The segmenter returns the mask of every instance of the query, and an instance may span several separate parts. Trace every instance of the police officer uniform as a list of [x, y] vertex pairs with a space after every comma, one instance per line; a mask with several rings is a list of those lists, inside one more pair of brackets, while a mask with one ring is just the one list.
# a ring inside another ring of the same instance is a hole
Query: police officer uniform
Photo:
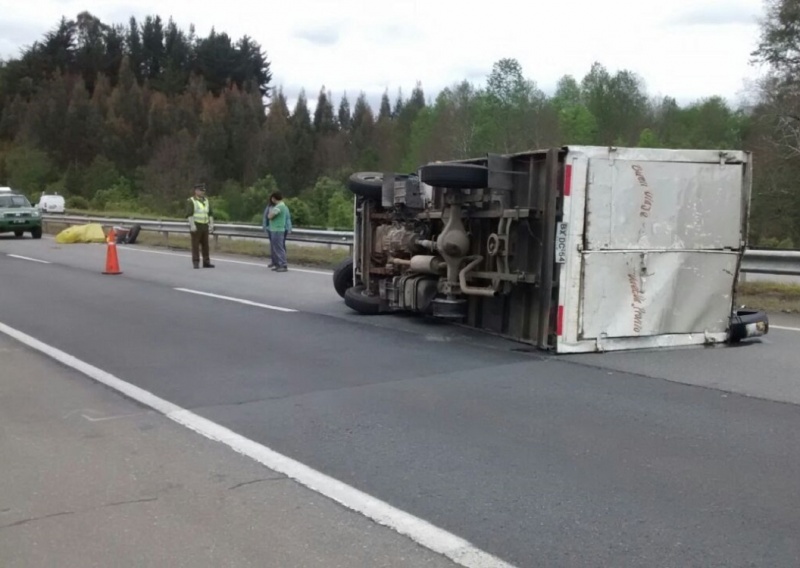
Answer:
[[214, 268], [210, 261], [209, 246], [209, 234], [214, 232], [213, 211], [210, 202], [205, 196], [205, 184], [200, 183], [194, 186], [195, 195], [187, 200], [186, 212], [191, 234], [192, 262], [195, 269], [200, 268], [200, 253], [202, 249], [203, 268]]

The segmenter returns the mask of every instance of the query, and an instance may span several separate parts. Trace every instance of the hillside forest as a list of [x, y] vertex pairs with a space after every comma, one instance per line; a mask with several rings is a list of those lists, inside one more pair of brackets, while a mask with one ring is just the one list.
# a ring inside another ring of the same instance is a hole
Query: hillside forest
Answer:
[[111, 25], [84, 11], [73, 20], [64, 18], [38, 41], [22, 49], [19, 56], [0, 62], [0, 185], [9, 185], [36, 200], [42, 192], [64, 194], [70, 210], [168, 216], [178, 214], [195, 181], [205, 181], [219, 220], [257, 222], [270, 192], [278, 188], [288, 197], [295, 227], [352, 227], [352, 200], [342, 185], [349, 174], [359, 170], [408, 172], [429, 161], [473, 157], [490, 152], [513, 152], [566, 144], [583, 144], [675, 148], [744, 149], [755, 153], [751, 246], [792, 249], [800, 240], [800, 55], [800, 9], [796, 0], [768, 0], [759, 46], [751, 58], [770, 69], [738, 107], [719, 95], [682, 105], [669, 96], [653, 97], [637, 74], [627, 70], [611, 71], [598, 61], [581, 77], [563, 76], [552, 94], [545, 93], [514, 58], [499, 59], [481, 86], [463, 80], [430, 97], [419, 84], [384, 94], [377, 109], [371, 107], [364, 92], [333, 93], [323, 87], [300, 93], [291, 109], [280, 85], [274, 85], [266, 50], [249, 36], [235, 39], [213, 29], [205, 38], [157, 16]]

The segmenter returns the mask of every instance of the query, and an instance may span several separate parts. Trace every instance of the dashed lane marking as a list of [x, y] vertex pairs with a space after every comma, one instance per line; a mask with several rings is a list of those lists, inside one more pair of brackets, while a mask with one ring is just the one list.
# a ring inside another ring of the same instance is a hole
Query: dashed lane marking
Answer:
[[51, 262], [33, 258], [20, 255], [12, 254], [8, 254], [6, 255], [13, 258], [25, 260], [38, 263], [47, 264], [51, 264]]
[[289, 313], [290, 312], [298, 312], [294, 309], [270, 305], [232, 297], [183, 288], [173, 288], [177, 291], [199, 295], [210, 297], [256, 307]]

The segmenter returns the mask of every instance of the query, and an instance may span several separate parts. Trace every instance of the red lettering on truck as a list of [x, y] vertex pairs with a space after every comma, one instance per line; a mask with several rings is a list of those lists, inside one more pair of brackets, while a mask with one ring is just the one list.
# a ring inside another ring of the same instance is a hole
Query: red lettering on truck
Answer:
[[653, 205], [654, 197], [653, 193], [650, 188], [641, 166], [634, 164], [632, 167], [639, 185], [645, 190], [643, 194], [643, 200], [640, 206], [640, 217], [644, 218], [648, 218]]

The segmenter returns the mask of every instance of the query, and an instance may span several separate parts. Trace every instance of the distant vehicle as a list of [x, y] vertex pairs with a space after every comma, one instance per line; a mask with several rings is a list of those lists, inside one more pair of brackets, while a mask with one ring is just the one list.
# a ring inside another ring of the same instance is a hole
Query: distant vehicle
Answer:
[[42, 235], [42, 221], [41, 212], [29, 202], [25, 196], [7, 187], [0, 187], [0, 233], [13, 232], [17, 238], [22, 238], [25, 232], [30, 232], [34, 239], [40, 239]]
[[347, 184], [355, 197], [354, 254], [335, 270], [332, 283], [349, 308], [364, 314], [411, 312], [437, 317], [558, 353], [573, 353], [731, 343], [766, 334], [770, 326], [766, 312], [736, 309], [737, 276], [746, 247], [752, 168], [750, 153], [738, 151], [658, 149], [572, 146], [508, 155], [492, 154], [469, 160], [429, 163], [412, 174], [354, 173]]
[[65, 213], [65, 201], [64, 197], [56, 193], [55, 195], [42, 194], [38, 203], [37, 206], [41, 211], [52, 214], [57, 213]]

